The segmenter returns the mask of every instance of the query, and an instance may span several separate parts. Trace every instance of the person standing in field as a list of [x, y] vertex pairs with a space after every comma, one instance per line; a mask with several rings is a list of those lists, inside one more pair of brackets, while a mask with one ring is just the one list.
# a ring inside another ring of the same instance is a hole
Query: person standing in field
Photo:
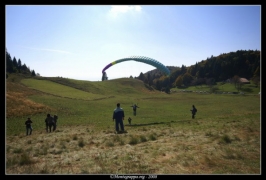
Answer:
[[141, 108], [139, 107], [135, 104], [130, 107], [133, 107], [133, 115], [136, 116], [136, 112], [137, 108]]
[[55, 131], [57, 126], [57, 122], [58, 116], [56, 115], [54, 115], [53, 120], [54, 118], [54, 122], [53, 131]]
[[50, 116], [52, 115], [48, 114], [47, 115], [47, 116], [45, 120], [46, 126], [46, 132], [48, 132], [48, 128], [49, 128], [49, 132], [51, 132], [52, 128], [52, 125], [54, 128], [54, 118]]
[[192, 119], [194, 119], [196, 114], [197, 110], [194, 105], [192, 105], [192, 109], [190, 110], [192, 113]]
[[26, 135], [31, 135], [32, 133], [32, 128], [31, 124], [33, 123], [29, 117], [25, 123], [26, 127]]
[[[115, 125], [116, 133], [122, 132], [123, 134], [124, 130], [124, 126], [123, 121], [125, 116], [124, 114], [124, 110], [120, 107], [120, 103], [117, 103], [117, 106], [115, 110], [114, 108], [113, 115], [113, 122], [115, 119]], [[120, 126], [120, 131], [119, 129]]]

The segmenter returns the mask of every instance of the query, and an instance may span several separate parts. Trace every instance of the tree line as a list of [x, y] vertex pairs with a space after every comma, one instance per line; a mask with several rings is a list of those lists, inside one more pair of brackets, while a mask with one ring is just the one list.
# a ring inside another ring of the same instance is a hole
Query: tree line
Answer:
[[[179, 87], [184, 87], [200, 85], [204, 84], [209, 85], [214, 85], [218, 82], [224, 82], [228, 80], [232, 80], [235, 82], [241, 78], [245, 78], [254, 82], [258, 86], [260, 83], [260, 51], [256, 50], [240, 50], [233, 52], [220, 54], [219, 56], [215, 57], [213, 55], [205, 60], [200, 61], [188, 67], [184, 65], [180, 67], [171, 66], [167, 66], [170, 71], [170, 76], [165, 76], [157, 69], [144, 73], [140, 73], [140, 75], [136, 78], [141, 80], [145, 83], [153, 87], [158, 90], [169, 92], [170, 88]], [[133, 78], [132, 76], [129, 78]]]
[[[16, 73], [29, 74], [32, 76], [36, 76], [36, 74], [34, 70], [30, 70], [30, 66], [29, 68], [25, 63], [23, 65], [22, 62], [19, 58], [18, 61], [14, 55], [13, 59], [10, 54], [10, 52], [9, 54], [6, 48], [6, 73]], [[7, 78], [9, 76], [6, 74]]]
[[[160, 70], [156, 69], [143, 73], [141, 72], [139, 76], [135, 78], [142, 80], [146, 84], [156, 89], [161, 91], [170, 92], [170, 88], [194, 86], [206, 84], [211, 86], [216, 84], [216, 82], [224, 82], [230, 80], [237, 85], [241, 86], [239, 79], [241, 78], [245, 78], [252, 81], [258, 86], [260, 85], [260, 50], [239, 50], [235, 52], [223, 53], [216, 57], [212, 55], [212, 56], [200, 61], [188, 67], [184, 65], [180, 67], [174, 66], [166, 66], [171, 72], [169, 76], [165, 76]], [[14, 56], [13, 59], [6, 49], [6, 73], [18, 73], [29, 74], [32, 76], [40, 76], [39, 73], [35, 74], [35, 71], [30, 69], [25, 63], [22, 66], [22, 62], [19, 58], [18, 61]], [[131, 75], [130, 78], [133, 78]]]

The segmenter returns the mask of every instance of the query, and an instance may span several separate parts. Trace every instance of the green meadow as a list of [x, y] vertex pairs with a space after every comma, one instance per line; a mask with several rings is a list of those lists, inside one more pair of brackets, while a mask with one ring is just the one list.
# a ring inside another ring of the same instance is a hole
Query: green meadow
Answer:
[[[6, 173], [11, 174], [109, 174], [113, 173], [132, 174], [260, 174], [261, 170], [260, 152], [261, 144], [261, 123], [260, 115], [261, 111], [259, 89], [252, 85], [245, 85], [241, 88], [244, 94], [224, 94], [185, 92], [181, 89], [173, 88], [172, 93], [168, 94], [155, 90], [137, 79], [123, 78], [114, 80], [93, 82], [61, 78], [23, 78], [17, 82], [9, 82], [14, 84], [18, 83], [32, 93], [24, 97], [27, 101], [22, 105], [27, 107], [27, 102], [38, 104], [41, 108], [35, 113], [31, 114], [29, 109], [24, 115], [23, 108], [17, 109], [18, 105], [11, 106], [13, 101], [7, 101], [7, 108], [16, 109], [6, 117], [6, 146], [7, 160]], [[115, 134], [112, 115], [118, 101], [125, 112], [125, 134]], [[44, 120], [47, 113], [58, 115], [58, 127], [56, 131], [51, 133], [46, 133]], [[26, 137], [24, 123], [27, 117], [32, 117], [33, 135]], [[231, 83], [218, 86], [220, 91], [229, 92], [237, 91]], [[208, 91], [208, 87], [192, 87], [185, 90], [191, 91]], [[190, 110], [194, 104], [198, 110], [196, 117], [192, 120]], [[22, 95], [17, 88], [14, 93], [8, 92], [11, 100], [13, 96]], [[137, 115], [133, 117], [133, 111], [131, 105], [136, 104], [141, 108], [137, 108]], [[53, 165], [43, 159], [48, 156], [56, 159]], [[127, 118], [132, 117], [132, 125], [128, 125]], [[15, 112], [21, 112], [18, 117]], [[41, 152], [40, 148], [46, 150]], [[123, 151], [121, 156], [119, 150]], [[34, 104], [30, 108], [34, 109]]]

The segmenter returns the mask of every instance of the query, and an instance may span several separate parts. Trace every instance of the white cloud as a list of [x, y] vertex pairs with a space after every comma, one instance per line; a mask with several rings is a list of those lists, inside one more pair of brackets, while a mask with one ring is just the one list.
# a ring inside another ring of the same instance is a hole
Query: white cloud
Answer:
[[111, 8], [109, 12], [109, 13], [111, 16], [116, 17], [118, 14], [130, 12], [140, 12], [141, 10], [141, 6], [137, 5], [138, 6], [122, 5], [113, 5], [115, 6], [111, 6]]

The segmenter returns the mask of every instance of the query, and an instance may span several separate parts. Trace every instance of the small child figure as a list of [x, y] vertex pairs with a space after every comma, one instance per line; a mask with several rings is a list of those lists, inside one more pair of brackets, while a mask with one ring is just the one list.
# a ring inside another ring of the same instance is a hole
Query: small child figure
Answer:
[[132, 120], [129, 116], [128, 121], [128, 122], [131, 126], [131, 120]]

